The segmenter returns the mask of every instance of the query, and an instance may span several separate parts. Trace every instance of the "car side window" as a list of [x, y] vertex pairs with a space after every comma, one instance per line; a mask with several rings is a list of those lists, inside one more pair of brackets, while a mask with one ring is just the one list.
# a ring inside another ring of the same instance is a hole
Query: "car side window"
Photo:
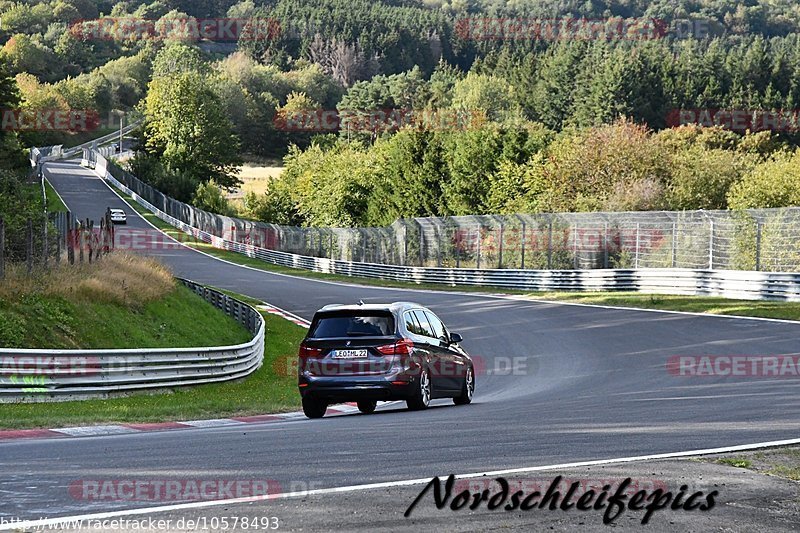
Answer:
[[449, 339], [443, 324], [433, 313], [426, 311], [425, 314], [430, 324], [433, 329], [434, 337], [438, 339]]
[[419, 324], [421, 330], [418, 334], [425, 336], [436, 339], [436, 337], [426, 317], [424, 312], [421, 310], [415, 310], [413, 312]]
[[404, 317], [406, 328], [410, 333], [420, 335], [418, 334], [422, 334], [419, 327], [417, 320], [415, 318], [413, 313], [409, 311], [404, 314]]

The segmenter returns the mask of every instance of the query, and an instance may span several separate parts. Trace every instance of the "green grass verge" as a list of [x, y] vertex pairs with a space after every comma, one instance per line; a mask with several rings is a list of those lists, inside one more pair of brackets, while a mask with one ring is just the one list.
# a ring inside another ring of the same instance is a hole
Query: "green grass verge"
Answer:
[[177, 285], [173, 292], [140, 307], [130, 307], [112, 302], [85, 302], [75, 303], [64, 297], [36, 293], [24, 295], [18, 299], [0, 298], [0, 346], [6, 348], [57, 349], [96, 349], [165, 348], [234, 345], [248, 342], [252, 336], [244, 327], [181, 285]]
[[50, 428], [78, 425], [173, 421], [251, 415], [299, 410], [301, 397], [297, 391], [297, 377], [291, 370], [291, 363], [296, 357], [297, 347], [306, 333], [304, 329], [276, 316], [264, 314], [267, 338], [264, 365], [250, 377], [234, 382], [179, 388], [167, 393], [138, 394], [119, 398], [39, 404], [4, 404], [0, 410], [0, 428], [11, 429]]
[[789, 320], [800, 320], [800, 302], [777, 302], [728, 299], [719, 297], [660, 295], [620, 292], [588, 293], [548, 293], [530, 293], [531, 298], [556, 301], [646, 309], [703, 313], [719, 315], [756, 317]]
[[431, 284], [413, 284], [393, 281], [325, 274], [275, 265], [236, 253], [218, 249], [202, 242], [187, 242], [187, 235], [158, 218], [121, 191], [117, 191], [136, 211], [158, 228], [192, 247], [215, 257], [238, 264], [266, 271], [316, 279], [321, 279], [372, 286], [408, 288], [481, 293], [485, 294], [500, 291], [509, 294], [521, 295], [538, 300], [555, 301], [636, 308], [741, 316], [795, 320], [800, 320], [800, 302], [780, 302], [737, 300], [717, 297], [656, 295], [626, 292], [536, 292], [501, 289], [493, 290], [483, 287], [449, 287]]
[[742, 452], [736, 455], [731, 455], [720, 458], [713, 456], [696, 459], [705, 462], [711, 462], [722, 465], [750, 470], [761, 474], [783, 478], [795, 481], [800, 481], [800, 447], [779, 447], [761, 450]]
[[753, 462], [745, 458], [737, 457], [733, 457], [729, 458], [718, 459], [716, 463], [738, 468], [742, 468], [746, 469], [751, 468]]
[[52, 186], [49, 181], [45, 180], [45, 190], [47, 202], [47, 211], [51, 213], [60, 212], [64, 212], [69, 211], [67, 207], [63, 202]]

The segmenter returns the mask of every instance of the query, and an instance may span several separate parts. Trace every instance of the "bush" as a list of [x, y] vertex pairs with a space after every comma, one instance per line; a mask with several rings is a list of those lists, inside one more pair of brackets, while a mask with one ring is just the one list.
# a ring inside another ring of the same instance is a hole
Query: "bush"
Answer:
[[755, 164], [755, 156], [717, 148], [708, 148], [702, 145], [695, 145], [679, 152], [672, 159], [672, 168], [667, 201], [669, 208], [673, 210], [724, 209], [728, 207], [727, 195], [730, 188], [740, 180]]
[[226, 216], [237, 216], [236, 209], [230, 204], [228, 200], [223, 194], [219, 186], [214, 181], [199, 184], [192, 200], [192, 204], [199, 209]]
[[615, 124], [566, 133], [549, 147], [549, 159], [545, 167], [545, 173], [552, 188], [552, 202], [543, 208], [555, 211], [593, 211], [611, 208], [620, 203], [619, 188], [629, 188], [636, 184], [661, 184], [668, 176], [668, 162], [665, 152], [652, 138], [648, 129], [622, 119]]
[[733, 187], [728, 195], [729, 206], [734, 209], [787, 207], [800, 205], [800, 152], [791, 153], [783, 152], [757, 166], [745, 175], [742, 180]]

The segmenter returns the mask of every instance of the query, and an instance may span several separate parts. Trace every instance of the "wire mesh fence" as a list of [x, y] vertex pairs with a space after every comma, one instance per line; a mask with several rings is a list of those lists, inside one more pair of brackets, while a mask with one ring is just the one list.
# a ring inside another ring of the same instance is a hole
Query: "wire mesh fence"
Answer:
[[56, 212], [43, 215], [40, 219], [29, 218], [12, 227], [4, 219], [0, 218], [0, 280], [4, 277], [7, 264], [23, 264], [29, 274], [37, 268], [47, 269], [64, 261], [71, 264], [98, 261], [105, 255], [115, 249], [115, 230], [108, 214], [97, 224], [92, 220], [78, 220], [71, 212]]
[[800, 271], [800, 208], [735, 211], [623, 212], [493, 215], [402, 219], [387, 227], [349, 228], [328, 228], [283, 226], [217, 215], [200, 210], [162, 194], [112, 162], [107, 162], [107, 170], [118, 180], [155, 207], [186, 224], [224, 239], [252, 246], [312, 257], [392, 265], [458, 268], [497, 269], [574, 270], [618, 268], [672, 268], [757, 270], [779, 272]]

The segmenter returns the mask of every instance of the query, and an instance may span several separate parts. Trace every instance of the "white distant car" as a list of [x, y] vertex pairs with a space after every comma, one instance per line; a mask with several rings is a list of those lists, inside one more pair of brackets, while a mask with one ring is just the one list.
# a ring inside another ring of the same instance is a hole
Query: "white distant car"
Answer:
[[127, 224], [127, 217], [125, 213], [122, 209], [110, 209], [110, 216], [112, 224]]

